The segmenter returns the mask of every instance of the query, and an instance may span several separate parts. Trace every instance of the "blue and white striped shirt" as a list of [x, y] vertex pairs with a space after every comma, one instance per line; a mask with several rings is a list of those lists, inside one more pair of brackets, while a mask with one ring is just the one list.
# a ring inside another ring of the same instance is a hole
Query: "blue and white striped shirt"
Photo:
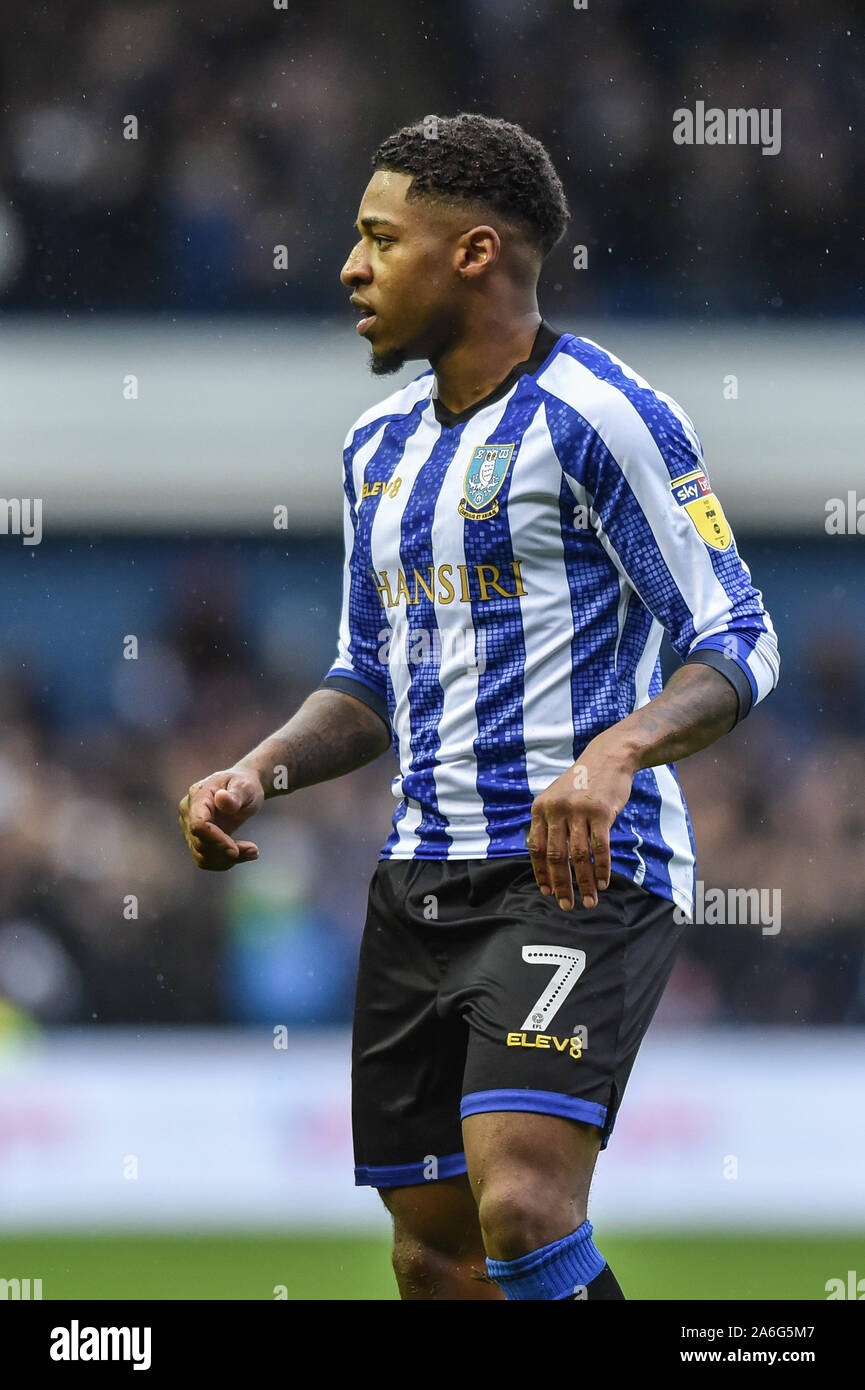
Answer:
[[[429, 370], [360, 417], [345, 440], [345, 592], [337, 656], [322, 686], [346, 691], [376, 709], [391, 726], [400, 771], [392, 786], [399, 803], [382, 858], [453, 859], [524, 855], [533, 799], [576, 762], [589, 740], [652, 699], [663, 688], [658, 655], [664, 629], [681, 659], [715, 665], [738, 690], [740, 719], [776, 686], [780, 666], [775, 632], [706, 476], [700, 442], [682, 408], [594, 342], [541, 325], [531, 357], [484, 400], [455, 416], [436, 398], [434, 374]], [[631, 797], [611, 829], [612, 868], [692, 914], [696, 855], [690, 819], [672, 764], [637, 771]]]

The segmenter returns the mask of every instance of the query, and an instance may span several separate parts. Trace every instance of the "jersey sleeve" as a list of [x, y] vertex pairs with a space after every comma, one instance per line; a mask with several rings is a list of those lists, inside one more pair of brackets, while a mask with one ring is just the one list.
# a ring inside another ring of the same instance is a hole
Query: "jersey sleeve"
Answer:
[[770, 617], [741, 557], [720, 503], [709, 483], [700, 442], [691, 421], [670, 397], [634, 386], [629, 396], [618, 390], [609, 397], [580, 460], [562, 465], [575, 496], [588, 505], [590, 518], [600, 541], [621, 574], [667, 633], [682, 662], [697, 662], [713, 666], [733, 684], [739, 698], [738, 722], [777, 685], [780, 662], [777, 640]]
[[383, 617], [380, 598], [367, 565], [363, 547], [359, 540], [359, 522], [349, 451], [347, 446], [344, 485], [344, 532], [345, 550], [342, 603], [336, 658], [318, 688], [339, 690], [351, 695], [375, 711], [390, 728], [387, 698], [387, 666], [381, 655], [389, 630]]

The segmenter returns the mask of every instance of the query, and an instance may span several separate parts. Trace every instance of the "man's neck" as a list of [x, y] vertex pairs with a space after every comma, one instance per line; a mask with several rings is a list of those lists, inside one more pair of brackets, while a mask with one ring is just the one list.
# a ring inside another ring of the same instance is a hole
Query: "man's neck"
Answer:
[[493, 391], [508, 375], [512, 368], [529, 357], [542, 320], [536, 304], [524, 313], [499, 321], [487, 319], [476, 328], [471, 329], [435, 361], [430, 361], [435, 371], [438, 398], [447, 409], [458, 415]]

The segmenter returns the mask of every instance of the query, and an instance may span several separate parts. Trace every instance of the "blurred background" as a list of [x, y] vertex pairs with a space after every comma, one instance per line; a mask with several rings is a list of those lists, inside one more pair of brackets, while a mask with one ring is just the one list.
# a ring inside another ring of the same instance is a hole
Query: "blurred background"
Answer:
[[[861, 372], [863, 333], [861, 24], [852, 1], [692, 0], [660, 4], [490, 0], [304, 8], [241, 0], [164, 4], [71, 2], [0, 17], [0, 389], [4, 496], [0, 510], [0, 1278], [43, 1278], [44, 1297], [391, 1298], [386, 1219], [374, 1195], [351, 1186], [347, 1035], [367, 885], [393, 813], [391, 754], [356, 774], [269, 805], [254, 830], [262, 862], [226, 876], [197, 872], [180, 838], [175, 809], [189, 782], [233, 761], [294, 711], [332, 662], [341, 594], [341, 446], [355, 416], [423, 365], [386, 384], [371, 380], [339, 276], [375, 145], [396, 127], [429, 114], [476, 110], [518, 121], [547, 144], [565, 185], [574, 219], [543, 273], [541, 309], [555, 327], [598, 339], [686, 408], [703, 439], [709, 472], [780, 636], [782, 685], [733, 735], [678, 768], [693, 818], [703, 888], [778, 893], [779, 921], [693, 924], [599, 1170], [591, 1214], [629, 1297], [825, 1298], [825, 1281], [865, 1265], [863, 1026], [865, 1022], [865, 614]], [[781, 110], [781, 151], [673, 144], [673, 111], [696, 103]], [[40, 534], [15, 526], [15, 507], [39, 498]]]

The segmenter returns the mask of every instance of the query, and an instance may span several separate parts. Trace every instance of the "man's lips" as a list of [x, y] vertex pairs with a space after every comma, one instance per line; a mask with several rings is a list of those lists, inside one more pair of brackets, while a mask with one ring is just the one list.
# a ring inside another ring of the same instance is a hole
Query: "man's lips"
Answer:
[[376, 312], [371, 307], [361, 300], [352, 299], [351, 302], [353, 306], [361, 315], [356, 327], [357, 332], [362, 335], [366, 334], [376, 316]]

